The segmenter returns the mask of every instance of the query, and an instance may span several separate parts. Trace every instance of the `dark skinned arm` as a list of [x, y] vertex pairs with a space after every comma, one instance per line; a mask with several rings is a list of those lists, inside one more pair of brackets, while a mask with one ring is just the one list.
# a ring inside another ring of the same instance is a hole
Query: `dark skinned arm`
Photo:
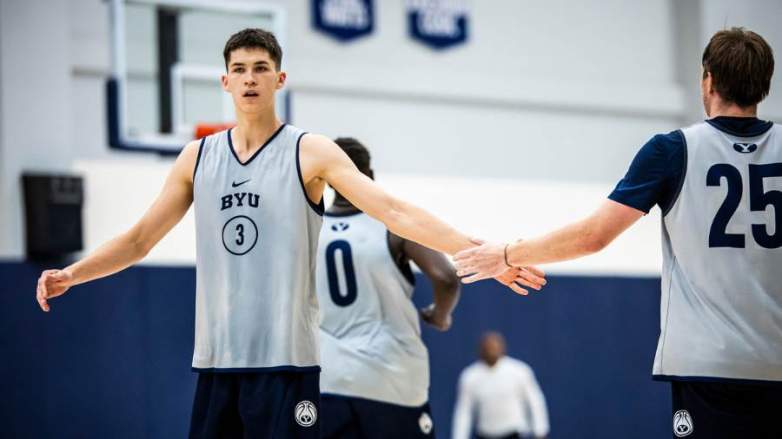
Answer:
[[442, 253], [435, 251], [416, 243], [389, 233], [389, 241], [393, 254], [399, 254], [402, 263], [412, 260], [432, 283], [434, 303], [420, 311], [422, 320], [441, 331], [446, 331], [450, 328], [452, 321], [451, 315], [459, 300], [461, 288], [459, 279], [454, 268], [450, 262]]

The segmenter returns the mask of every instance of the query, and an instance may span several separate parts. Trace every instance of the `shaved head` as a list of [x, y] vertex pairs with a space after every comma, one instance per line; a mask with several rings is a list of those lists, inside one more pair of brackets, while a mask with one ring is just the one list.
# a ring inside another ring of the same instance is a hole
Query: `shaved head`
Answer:
[[506, 354], [506, 346], [504, 337], [499, 332], [490, 331], [483, 334], [481, 338], [479, 349], [479, 355], [482, 361], [493, 367], [499, 359]]

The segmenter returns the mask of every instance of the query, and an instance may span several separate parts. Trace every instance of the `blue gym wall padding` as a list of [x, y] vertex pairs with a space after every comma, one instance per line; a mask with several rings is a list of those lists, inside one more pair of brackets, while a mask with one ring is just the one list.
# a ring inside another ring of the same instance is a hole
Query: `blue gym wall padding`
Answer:
[[[0, 262], [0, 375], [3, 381], [0, 403], [0, 437], [31, 438], [186, 438], [195, 381], [190, 369], [193, 341], [195, 276], [193, 268], [148, 266], [135, 267], [105, 279], [73, 288], [65, 297], [51, 301], [52, 313], [41, 313], [35, 300], [35, 282], [42, 268], [30, 263]], [[430, 394], [438, 437], [449, 438], [457, 378], [462, 369], [476, 359], [476, 345], [482, 331], [493, 329], [506, 334], [510, 354], [532, 365], [547, 399], [552, 427], [550, 438], [657, 438], [670, 436], [670, 393], [668, 384], [651, 381], [651, 368], [659, 327], [659, 279], [573, 276], [550, 276], [546, 290], [519, 297], [492, 280], [464, 287], [451, 331], [443, 334], [425, 327], [422, 334], [430, 350], [432, 384]], [[420, 307], [432, 300], [429, 283], [419, 275], [415, 301]]]

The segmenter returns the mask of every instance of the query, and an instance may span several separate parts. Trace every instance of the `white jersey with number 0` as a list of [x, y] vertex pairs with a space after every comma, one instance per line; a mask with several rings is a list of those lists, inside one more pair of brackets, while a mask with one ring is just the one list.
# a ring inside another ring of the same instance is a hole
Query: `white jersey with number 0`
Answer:
[[386, 226], [362, 213], [344, 216], [330, 216], [327, 212], [320, 237], [316, 278], [320, 307], [321, 361], [322, 371], [320, 384], [322, 393], [356, 397], [407, 406], [419, 406], [427, 402], [429, 381], [428, 353], [421, 339], [418, 313], [411, 301], [413, 286], [409, 277], [402, 273], [392, 257], [388, 244]]

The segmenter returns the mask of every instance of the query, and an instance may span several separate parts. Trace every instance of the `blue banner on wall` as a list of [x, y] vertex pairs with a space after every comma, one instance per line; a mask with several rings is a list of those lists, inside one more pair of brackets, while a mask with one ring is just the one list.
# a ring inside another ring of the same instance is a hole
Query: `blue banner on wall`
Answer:
[[325, 33], [342, 42], [346, 42], [372, 33], [374, 26], [374, 15], [373, 0], [312, 0], [312, 18], [315, 29]]
[[469, 19], [468, 9], [464, 0], [407, 0], [407, 14], [408, 30], [412, 38], [434, 49], [444, 49], [465, 43], [468, 37]]

